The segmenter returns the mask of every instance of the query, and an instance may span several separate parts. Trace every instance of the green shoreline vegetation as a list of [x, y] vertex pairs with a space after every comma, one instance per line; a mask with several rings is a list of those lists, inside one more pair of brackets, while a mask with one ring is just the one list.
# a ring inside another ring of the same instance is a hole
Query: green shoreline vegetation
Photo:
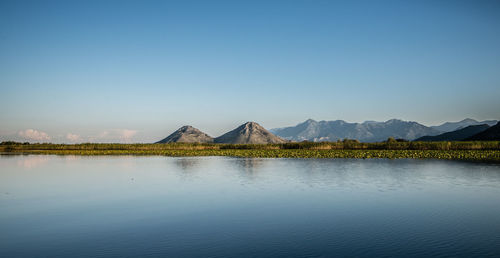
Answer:
[[44, 154], [67, 155], [151, 155], [174, 156], [222, 156], [245, 157], [278, 158], [382, 158], [396, 159], [400, 158], [464, 160], [486, 162], [500, 162], [500, 141], [462, 142], [416, 142], [396, 141], [390, 138], [387, 142], [371, 143], [363, 143], [353, 140], [347, 140], [335, 142], [309, 142], [274, 144], [209, 144], [187, 143], [152, 144], [128, 144], [94, 143], [72, 144], [53, 144], [47, 143], [35, 144], [12, 142], [1, 142], [0, 147], [0, 152], [10, 154]]

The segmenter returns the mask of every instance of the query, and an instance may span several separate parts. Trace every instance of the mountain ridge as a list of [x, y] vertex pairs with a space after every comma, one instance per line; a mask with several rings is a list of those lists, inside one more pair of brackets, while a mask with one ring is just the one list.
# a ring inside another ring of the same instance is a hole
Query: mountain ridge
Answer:
[[436, 135], [441, 132], [413, 121], [405, 121], [398, 119], [391, 119], [384, 122], [368, 121], [361, 123], [350, 123], [343, 120], [339, 120], [327, 121], [323, 120], [318, 122], [312, 119], [309, 119], [294, 126], [270, 129], [270, 131], [284, 139], [296, 141], [332, 141], [341, 140], [346, 138], [351, 139], [355, 139], [366, 142], [370, 142], [385, 141], [388, 137], [401, 138], [411, 140], [427, 135]]
[[465, 118], [465, 119], [455, 122], [446, 122], [440, 125], [434, 126], [430, 126], [430, 127], [438, 130], [444, 132], [450, 132], [455, 131], [459, 129], [467, 127], [467, 126], [476, 125], [486, 124], [490, 126], [494, 126], [498, 121], [499, 120], [490, 120], [478, 121], [474, 119], [469, 118]]
[[466, 140], [479, 141], [495, 141], [500, 140], [500, 122], [497, 123], [497, 124], [477, 134], [466, 139]]

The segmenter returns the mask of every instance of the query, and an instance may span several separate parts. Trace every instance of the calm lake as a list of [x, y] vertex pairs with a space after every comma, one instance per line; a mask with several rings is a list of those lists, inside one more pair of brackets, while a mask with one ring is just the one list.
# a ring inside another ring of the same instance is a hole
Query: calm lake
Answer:
[[435, 256], [474, 257], [500, 256], [500, 165], [431, 160], [282, 159], [255, 159], [220, 157], [188, 157], [184, 158], [164, 157], [103, 156], [97, 157], [17, 155], [0, 155], [0, 257], [291, 257], [315, 257], [350, 256], [363, 257], [386, 256], [400, 257]]

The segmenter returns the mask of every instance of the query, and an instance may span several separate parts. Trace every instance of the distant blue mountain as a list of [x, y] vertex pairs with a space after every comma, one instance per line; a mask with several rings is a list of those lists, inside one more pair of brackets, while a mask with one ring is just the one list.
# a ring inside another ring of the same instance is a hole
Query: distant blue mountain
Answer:
[[463, 120], [456, 122], [447, 122], [442, 124], [438, 126], [431, 126], [431, 128], [433, 128], [439, 131], [444, 132], [449, 132], [453, 131], [473, 125], [477, 125], [486, 124], [490, 126], [497, 124], [498, 120], [492, 120], [478, 121], [473, 119], [467, 118]]
[[374, 142], [383, 141], [390, 137], [412, 140], [427, 135], [436, 135], [441, 133], [439, 130], [425, 126], [416, 122], [397, 120], [399, 119], [392, 119], [384, 122], [368, 121], [361, 123], [349, 123], [342, 120], [330, 121], [317, 121], [310, 119], [295, 126], [271, 129], [271, 132], [285, 139], [296, 141], [335, 141], [347, 138], [350, 139], [356, 139], [363, 142]]

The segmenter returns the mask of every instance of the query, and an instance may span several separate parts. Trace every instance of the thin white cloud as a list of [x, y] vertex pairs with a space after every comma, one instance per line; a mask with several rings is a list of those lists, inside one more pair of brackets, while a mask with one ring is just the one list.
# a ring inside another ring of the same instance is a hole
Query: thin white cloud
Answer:
[[137, 130], [125, 129], [109, 129], [99, 133], [97, 136], [89, 137], [87, 138], [91, 142], [130, 142], [132, 141], [134, 137], [138, 132]]
[[80, 135], [69, 133], [66, 135], [66, 139], [72, 142], [77, 142], [81, 140], [81, 139]]
[[100, 138], [104, 138], [109, 135], [109, 132], [108, 131], [104, 131], [100, 133], [98, 137]]
[[119, 131], [120, 137], [123, 140], [128, 141], [132, 139], [137, 133], [137, 131], [135, 130], [124, 129], [120, 129]]
[[29, 140], [40, 141], [48, 141], [52, 138], [46, 133], [41, 131], [39, 131], [32, 129], [26, 129], [28, 130], [20, 131], [19, 130], [18, 135], [24, 138]]

